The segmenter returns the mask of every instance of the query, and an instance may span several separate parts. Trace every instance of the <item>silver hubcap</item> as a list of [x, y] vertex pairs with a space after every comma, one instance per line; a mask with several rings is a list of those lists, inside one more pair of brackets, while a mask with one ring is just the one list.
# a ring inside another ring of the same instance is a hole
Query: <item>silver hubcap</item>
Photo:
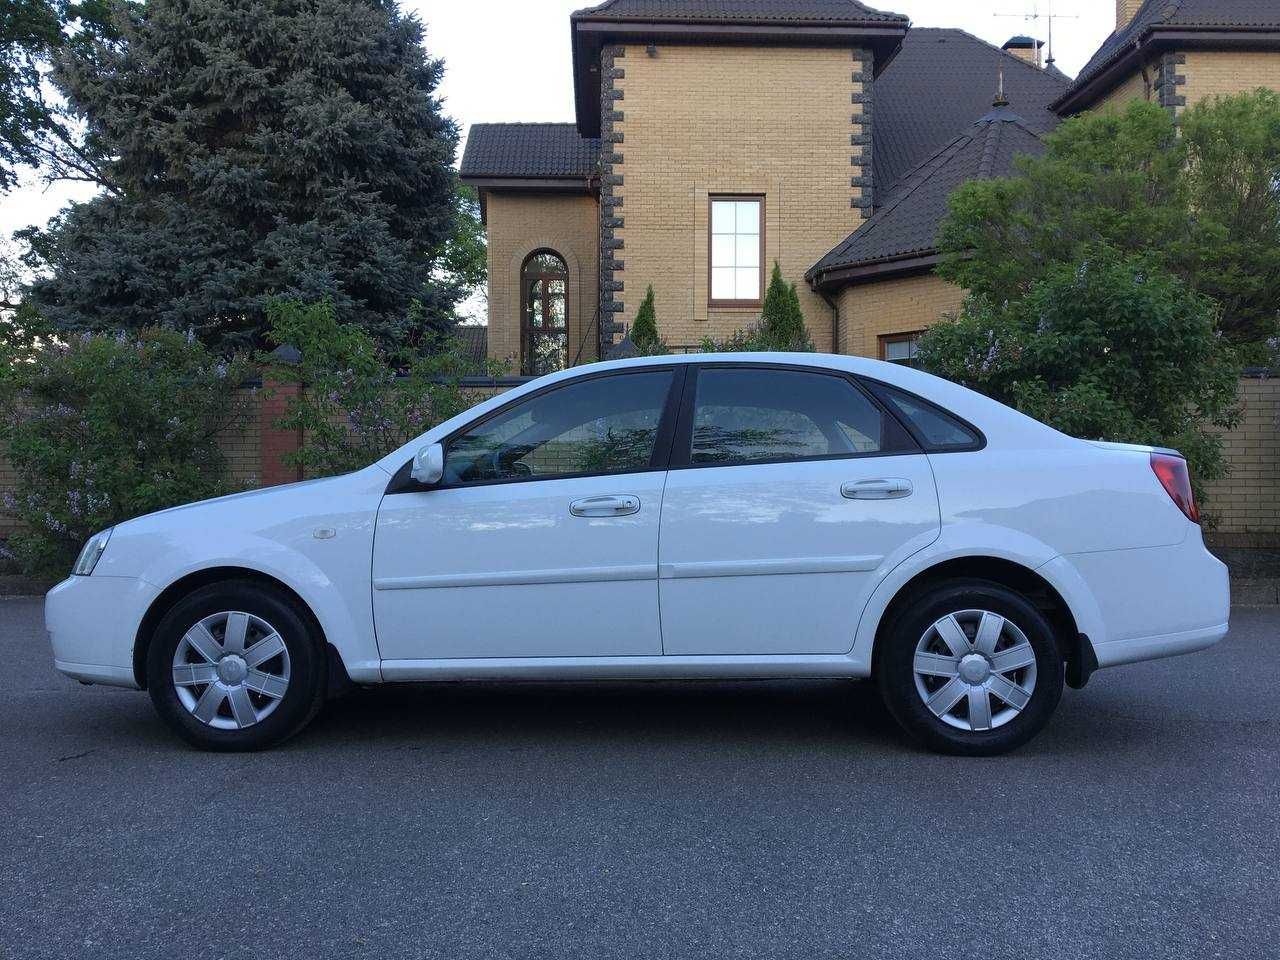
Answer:
[[277, 631], [262, 618], [245, 612], [227, 611], [205, 617], [189, 629], [178, 645], [173, 659], [173, 681], [179, 701], [201, 722], [218, 729], [241, 729], [262, 721], [274, 711], [287, 692], [290, 676], [290, 659], [284, 643]]
[[1036, 683], [1035, 653], [1025, 634], [1015, 624], [993, 612], [975, 609], [956, 612], [938, 620], [926, 630], [918, 642], [914, 658], [914, 674], [916, 689], [930, 711], [948, 725], [967, 731], [989, 731], [1014, 719], [1030, 702]]

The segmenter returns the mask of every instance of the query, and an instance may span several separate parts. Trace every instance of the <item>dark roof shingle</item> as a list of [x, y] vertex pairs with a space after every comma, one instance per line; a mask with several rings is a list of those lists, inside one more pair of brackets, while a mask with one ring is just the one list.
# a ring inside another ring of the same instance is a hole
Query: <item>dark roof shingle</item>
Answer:
[[905, 174], [879, 210], [808, 272], [821, 283], [825, 274], [836, 270], [935, 254], [937, 231], [948, 210], [948, 199], [953, 191], [965, 181], [1006, 175], [1012, 171], [1017, 154], [1037, 154], [1044, 148], [1037, 131], [1009, 107], [997, 107]]
[[459, 173], [464, 180], [476, 178], [555, 179], [587, 179], [596, 172], [600, 140], [580, 137], [574, 123], [477, 123], [470, 127]]
[[1039, 134], [1053, 129], [1060, 120], [1048, 107], [1065, 90], [1068, 80], [1055, 70], [1040, 69], [964, 31], [957, 29], [914, 28], [908, 33], [900, 52], [877, 81], [874, 90], [873, 173], [876, 202], [892, 188], [900, 176], [955, 137], [970, 119], [988, 110], [997, 87], [999, 67], [1003, 63], [1005, 95], [1030, 128]]
[[1162, 28], [1189, 29], [1203, 29], [1280, 30], [1280, 4], [1273, 0], [1147, 0], [1128, 24], [1111, 34], [1077, 76], [1063, 96], [1064, 101], [1093, 82], [1109, 67], [1133, 50], [1135, 42]]
[[608, 0], [602, 4], [573, 12], [574, 19], [707, 22], [770, 22], [905, 23], [910, 19], [905, 15], [877, 10], [854, 0]]

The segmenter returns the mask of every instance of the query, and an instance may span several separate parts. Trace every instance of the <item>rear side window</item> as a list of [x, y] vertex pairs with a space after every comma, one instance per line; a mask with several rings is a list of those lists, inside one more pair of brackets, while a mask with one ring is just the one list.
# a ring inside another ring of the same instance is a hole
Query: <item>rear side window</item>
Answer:
[[924, 444], [927, 450], [940, 452], [979, 449], [983, 444], [983, 439], [975, 430], [953, 415], [908, 393], [878, 382], [874, 387], [876, 394], [903, 419]]
[[866, 395], [844, 377], [780, 369], [711, 367], [699, 370], [693, 409], [689, 463], [694, 466], [745, 464], [873, 454], [914, 450], [912, 439]]

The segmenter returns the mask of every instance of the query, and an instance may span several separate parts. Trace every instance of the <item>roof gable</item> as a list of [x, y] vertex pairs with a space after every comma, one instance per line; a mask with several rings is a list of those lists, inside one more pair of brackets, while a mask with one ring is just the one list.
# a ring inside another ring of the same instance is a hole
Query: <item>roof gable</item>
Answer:
[[1068, 112], [1084, 108], [1095, 99], [1093, 87], [1099, 95], [1110, 87], [1106, 74], [1135, 58], [1138, 46], [1148, 46], [1152, 55], [1162, 49], [1164, 42], [1197, 43], [1213, 43], [1249, 45], [1260, 41], [1259, 35], [1280, 33], [1280, 4], [1273, 0], [1146, 0], [1128, 24], [1110, 35], [1055, 104], [1055, 109]]
[[1021, 154], [1038, 154], [1044, 149], [1038, 133], [1009, 107], [996, 107], [905, 174], [878, 211], [809, 271], [808, 277], [820, 285], [833, 285], [898, 270], [931, 265], [937, 259], [936, 234], [947, 212], [950, 194], [966, 181], [1007, 175], [1013, 171], [1015, 157]]
[[1049, 105], [1066, 90], [1068, 80], [1057, 71], [1041, 69], [960, 29], [913, 28], [908, 34], [900, 51], [874, 87], [875, 107], [873, 141], [874, 196], [879, 198], [892, 189], [898, 178], [960, 133], [968, 118], [979, 117], [989, 108], [1002, 66], [1006, 97], [1016, 105], [1024, 123], [1039, 134], [1053, 129], [1060, 120]]

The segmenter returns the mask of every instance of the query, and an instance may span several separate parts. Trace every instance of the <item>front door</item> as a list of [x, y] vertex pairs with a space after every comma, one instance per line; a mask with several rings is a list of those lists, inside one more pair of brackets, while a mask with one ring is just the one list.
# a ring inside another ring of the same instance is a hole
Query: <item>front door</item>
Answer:
[[434, 487], [387, 494], [379, 510], [373, 557], [373, 603], [379, 647], [384, 660], [463, 658], [655, 655], [662, 653], [657, 604], [658, 526], [670, 433], [676, 412], [672, 388], [676, 372], [668, 368], [644, 368], [574, 380], [513, 402], [446, 440], [444, 478]]
[[937, 537], [940, 527], [938, 503], [930, 464], [903, 427], [848, 377], [837, 372], [802, 368], [710, 364], [691, 367], [664, 497], [660, 547], [660, 603], [666, 655], [760, 655], [844, 653], [851, 649], [859, 617], [871, 592], [887, 570]]

